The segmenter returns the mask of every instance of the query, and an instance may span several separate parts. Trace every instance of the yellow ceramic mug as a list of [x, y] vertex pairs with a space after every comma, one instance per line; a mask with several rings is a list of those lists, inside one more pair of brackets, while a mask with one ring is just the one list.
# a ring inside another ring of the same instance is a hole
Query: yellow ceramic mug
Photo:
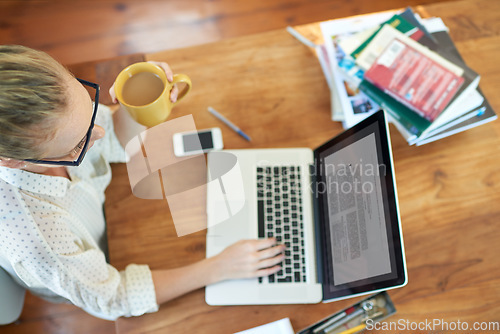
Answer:
[[[148, 127], [153, 127], [165, 121], [170, 114], [172, 109], [190, 90], [192, 85], [189, 77], [183, 74], [174, 74], [173, 78], [173, 82], [169, 82], [163, 69], [156, 64], [145, 62], [140, 62], [131, 65], [121, 71], [116, 79], [114, 88], [116, 96], [121, 105], [126, 109], [135, 121]], [[179, 94], [175, 103], [172, 103], [170, 99], [170, 92], [174, 84], [182, 82], [186, 84], [185, 88]]]

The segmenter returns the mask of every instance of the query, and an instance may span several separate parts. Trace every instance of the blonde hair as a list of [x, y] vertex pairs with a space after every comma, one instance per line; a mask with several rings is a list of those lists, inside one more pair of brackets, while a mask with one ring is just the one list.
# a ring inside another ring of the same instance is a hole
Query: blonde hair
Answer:
[[68, 73], [64, 67], [46, 53], [17, 45], [0, 45], [0, 157], [16, 159], [20, 160], [41, 158], [40, 143], [53, 135], [51, 131], [57, 118], [63, 113], [67, 105], [67, 89], [64, 79], [64, 73]]

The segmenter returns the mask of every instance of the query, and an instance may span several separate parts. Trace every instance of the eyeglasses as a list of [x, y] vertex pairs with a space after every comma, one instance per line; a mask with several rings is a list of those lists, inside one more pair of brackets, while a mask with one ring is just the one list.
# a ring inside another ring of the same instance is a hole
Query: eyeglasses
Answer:
[[56, 160], [47, 160], [25, 159], [24, 161], [36, 164], [46, 164], [64, 166], [79, 166], [81, 163], [87, 151], [95, 121], [99, 100], [99, 85], [82, 79], [77, 79], [80, 83], [88, 87], [95, 89], [94, 108], [92, 117], [90, 125], [85, 137], [85, 141], [82, 149], [77, 159], [72, 161]]

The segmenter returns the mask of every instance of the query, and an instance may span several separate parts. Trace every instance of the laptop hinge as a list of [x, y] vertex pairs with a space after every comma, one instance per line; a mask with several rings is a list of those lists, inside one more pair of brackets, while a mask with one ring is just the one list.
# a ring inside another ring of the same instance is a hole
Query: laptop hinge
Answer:
[[312, 197], [313, 218], [314, 226], [315, 249], [316, 269], [317, 275], [317, 279], [318, 283], [323, 283], [323, 272], [322, 245], [322, 241], [320, 229], [319, 201], [318, 188], [318, 177], [315, 164], [309, 165], [310, 173], [311, 191], [313, 192]]

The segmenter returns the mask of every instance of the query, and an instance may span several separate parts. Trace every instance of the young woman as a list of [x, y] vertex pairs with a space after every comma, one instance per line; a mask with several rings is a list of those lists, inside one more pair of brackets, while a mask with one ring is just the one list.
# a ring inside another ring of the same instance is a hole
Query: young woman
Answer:
[[[193, 290], [222, 280], [270, 275], [280, 269], [284, 248], [273, 239], [240, 241], [218, 255], [184, 267], [168, 270], [150, 270], [147, 265], [131, 264], [121, 273], [107, 263], [103, 250], [105, 246], [105, 222], [103, 214], [104, 192], [111, 179], [110, 162], [124, 162], [124, 152], [115, 136], [109, 108], [94, 103], [85, 86], [96, 89], [97, 85], [75, 78], [61, 65], [45, 53], [20, 46], [0, 46], [0, 265], [19, 283], [36, 295], [55, 302], [70, 302], [93, 315], [111, 320], [121, 316], [137, 316], [158, 310], [158, 305]], [[173, 74], [167, 64], [161, 63], [170, 81]], [[175, 87], [170, 98], [175, 101], [177, 93]]]

